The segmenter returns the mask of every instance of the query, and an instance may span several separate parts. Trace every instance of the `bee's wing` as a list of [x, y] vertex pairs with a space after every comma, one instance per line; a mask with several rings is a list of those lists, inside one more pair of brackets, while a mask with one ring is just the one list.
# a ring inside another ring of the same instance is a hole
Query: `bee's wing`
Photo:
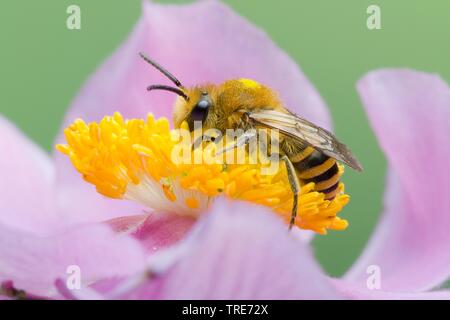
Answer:
[[259, 111], [247, 112], [248, 117], [259, 125], [273, 129], [277, 129], [282, 133], [293, 138], [301, 141], [321, 151], [325, 154], [344, 163], [350, 167], [358, 171], [362, 171], [362, 167], [358, 160], [353, 155], [349, 149], [342, 143], [330, 132], [294, 114], [284, 113], [272, 110], [257, 110]]

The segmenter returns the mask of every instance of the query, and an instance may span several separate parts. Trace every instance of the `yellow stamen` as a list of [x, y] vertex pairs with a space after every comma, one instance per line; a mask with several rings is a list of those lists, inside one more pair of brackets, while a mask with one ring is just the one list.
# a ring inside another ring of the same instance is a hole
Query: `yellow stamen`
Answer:
[[166, 197], [168, 199], [173, 202], [174, 201], [176, 201], [176, 196], [173, 191], [173, 187], [171, 185], [169, 180], [165, 178], [163, 178], [162, 180], [161, 178], [161, 183], [164, 194]]
[[[199, 148], [189, 152], [192, 160], [195, 152], [202, 159], [213, 159], [213, 162], [193, 163], [185, 164], [172, 161], [172, 151], [178, 142], [174, 137], [179, 137], [177, 130], [170, 130], [169, 122], [165, 118], [155, 119], [149, 114], [146, 120], [140, 119], [124, 120], [118, 112], [113, 115], [105, 117], [98, 123], [87, 124], [79, 118], [64, 131], [67, 144], [56, 146], [57, 150], [68, 156], [85, 181], [95, 186], [97, 191], [103, 195], [111, 198], [135, 200], [154, 209], [172, 210], [177, 213], [196, 216], [202, 213], [216, 196], [224, 195], [232, 199], [247, 201], [269, 207], [287, 221], [290, 219], [293, 197], [284, 165], [280, 165], [276, 173], [262, 174], [260, 169], [271, 164], [232, 164], [224, 162], [227, 157], [222, 159], [211, 157], [214, 147], [208, 150]], [[324, 194], [316, 191], [314, 183], [301, 185], [298, 214], [296, 226], [323, 234], [328, 230], [344, 230], [348, 225], [347, 221], [337, 217], [338, 212], [349, 202], [349, 196], [344, 193], [344, 187], [341, 182], [334, 200], [326, 200]], [[339, 165], [339, 178], [343, 173], [343, 167]], [[185, 123], [181, 125], [182, 130], [188, 128]]]
[[187, 198], [185, 201], [186, 205], [191, 208], [193, 209], [197, 209], [199, 207], [199, 203], [197, 199], [192, 197], [191, 198]]

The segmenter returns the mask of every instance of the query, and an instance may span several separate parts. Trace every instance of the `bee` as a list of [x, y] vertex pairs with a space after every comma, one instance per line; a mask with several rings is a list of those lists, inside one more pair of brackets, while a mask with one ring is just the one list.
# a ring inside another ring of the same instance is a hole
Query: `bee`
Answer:
[[[279, 131], [280, 135], [279, 139], [280, 159], [285, 162], [289, 181], [293, 194], [293, 204], [289, 228], [290, 230], [295, 223], [298, 207], [298, 197], [300, 190], [300, 182], [305, 183], [314, 182], [316, 191], [323, 193], [326, 199], [331, 200], [337, 195], [340, 176], [337, 161], [342, 162], [354, 170], [362, 171], [362, 166], [346, 145], [340, 142], [332, 133], [297, 115], [288, 110], [281, 102], [276, 92], [270, 88], [250, 79], [235, 79], [226, 81], [219, 85], [211, 84], [198, 85], [190, 88], [184, 87], [178, 79], [160, 65], [140, 52], [141, 57], [168, 78], [176, 86], [158, 85], [151, 85], [147, 87], [147, 91], [158, 90], [164, 90], [172, 92], [179, 96], [174, 106], [173, 119], [175, 127], [179, 127], [186, 120], [191, 131], [194, 129], [194, 122], [201, 122], [203, 130], [214, 128], [224, 133], [228, 129], [239, 129], [264, 128]], [[237, 147], [248, 142], [250, 136], [242, 135], [236, 139], [236, 143], [231, 147]]]

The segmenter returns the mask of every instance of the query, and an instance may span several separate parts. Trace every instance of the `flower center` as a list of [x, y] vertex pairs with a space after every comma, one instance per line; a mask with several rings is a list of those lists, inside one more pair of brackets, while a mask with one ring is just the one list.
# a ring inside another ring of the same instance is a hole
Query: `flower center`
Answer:
[[[172, 152], [178, 141], [180, 129], [186, 129], [186, 123], [179, 129], [170, 130], [169, 122], [166, 118], [155, 119], [150, 113], [146, 120], [140, 119], [124, 120], [118, 112], [111, 116], [106, 116], [98, 123], [94, 122], [87, 124], [79, 118], [64, 131], [67, 143], [55, 146], [58, 150], [69, 157], [73, 165], [81, 174], [84, 180], [94, 185], [99, 193], [110, 198], [133, 200], [155, 210], [172, 212], [182, 215], [197, 216], [206, 210], [215, 197], [222, 195], [232, 199], [247, 201], [269, 207], [289, 222], [293, 200], [293, 196], [287, 175], [285, 166], [280, 165], [277, 171], [262, 175], [262, 167], [269, 165], [258, 162], [239, 164], [228, 163], [220, 157], [209, 160], [214, 148], [190, 148], [193, 157], [209, 158], [199, 163], [180, 163], [173, 161]], [[349, 223], [336, 215], [349, 202], [349, 196], [344, 193], [344, 185], [340, 183], [338, 195], [332, 200], [325, 200], [325, 195], [314, 190], [314, 183], [308, 183], [301, 186], [299, 198], [299, 208], [296, 223], [298, 227], [324, 234], [327, 229], [344, 230]], [[340, 165], [340, 176], [344, 168]]]

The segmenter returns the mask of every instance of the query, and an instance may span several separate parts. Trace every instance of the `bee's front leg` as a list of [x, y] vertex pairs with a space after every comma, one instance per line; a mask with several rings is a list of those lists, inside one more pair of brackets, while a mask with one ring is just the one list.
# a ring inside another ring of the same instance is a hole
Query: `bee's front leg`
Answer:
[[288, 178], [293, 194], [293, 204], [289, 226], [290, 231], [295, 223], [295, 220], [297, 215], [298, 207], [298, 199], [300, 191], [300, 184], [297, 177], [295, 169], [292, 163], [289, 158], [285, 155], [281, 156], [281, 160], [285, 162], [288, 176]]

